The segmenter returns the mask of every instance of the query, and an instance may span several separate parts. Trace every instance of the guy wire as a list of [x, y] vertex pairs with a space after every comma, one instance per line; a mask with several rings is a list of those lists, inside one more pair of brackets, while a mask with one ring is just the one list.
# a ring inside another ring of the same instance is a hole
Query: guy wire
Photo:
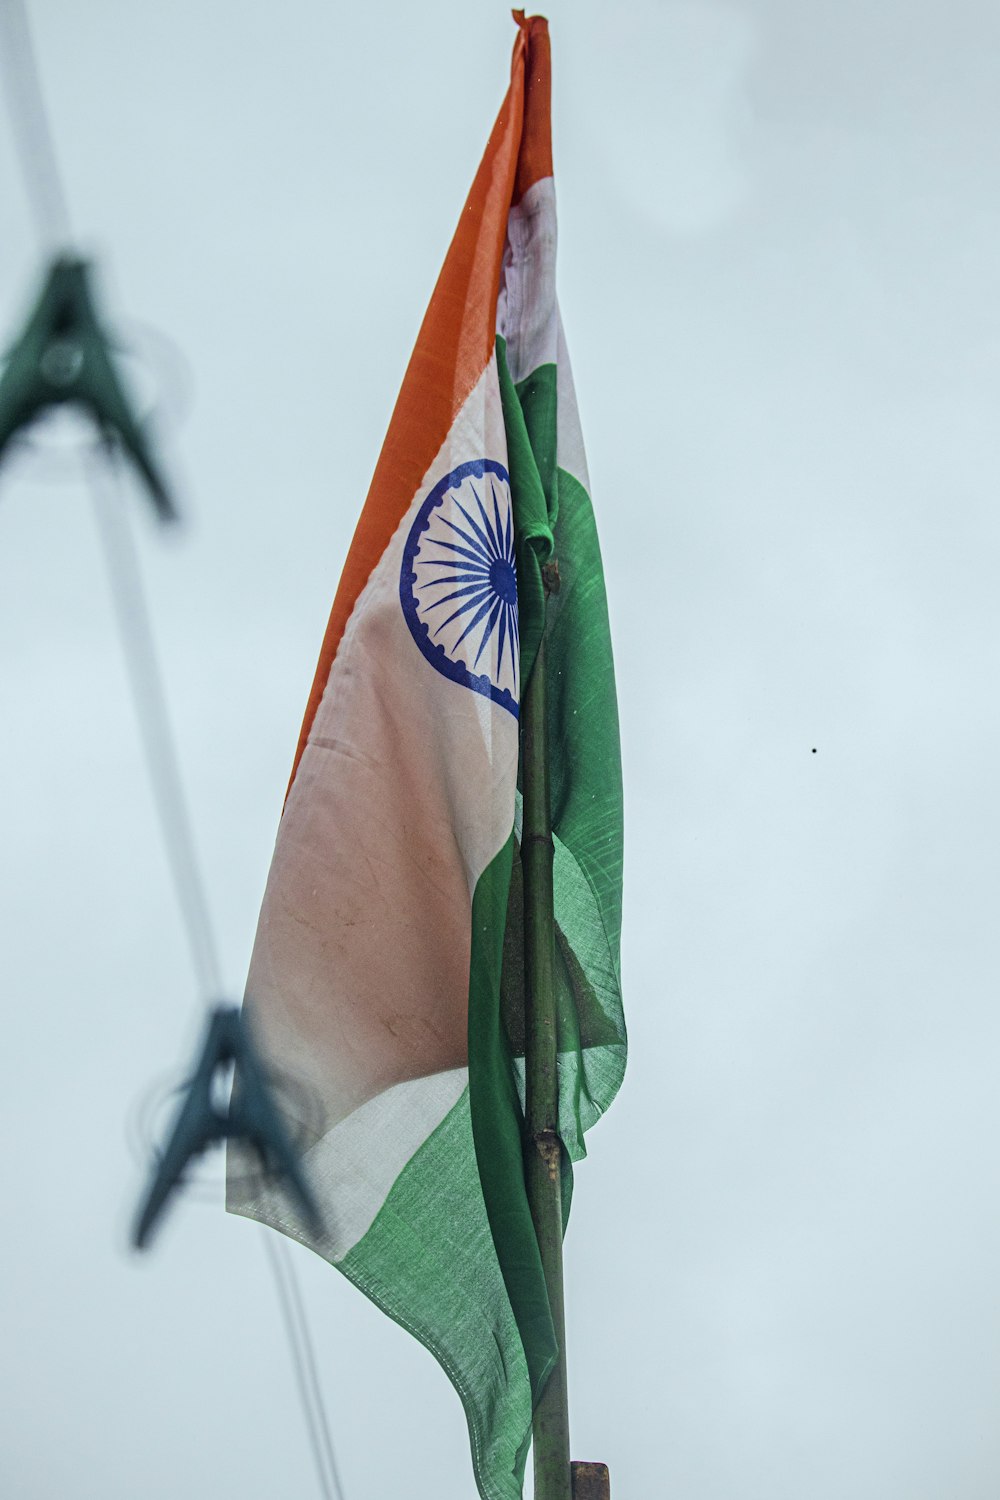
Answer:
[[0, 0], [0, 60], [11, 120], [23, 166], [25, 185], [41, 237], [50, 249], [66, 247], [70, 239], [70, 220], [42, 91], [39, 71], [26, 10], [22, 0]]
[[[204, 886], [201, 878], [151, 624], [117, 458], [109, 447], [100, 458], [91, 458], [88, 464], [91, 489], [124, 656], [154, 799], [199, 987], [206, 1001], [220, 998], [222, 991], [220, 970]], [[116, 481], [113, 486], [106, 481], [105, 463], [112, 468]]]
[[[151, 784], [196, 975], [206, 1002], [221, 995], [220, 973], [213, 931], [195, 849], [142, 579], [117, 465], [113, 465], [117, 484], [113, 489], [91, 459], [88, 475], [105, 553], [112, 595]], [[0, 0], [0, 67], [25, 184], [40, 240], [49, 251], [67, 248], [71, 241], [70, 220], [24, 0]], [[344, 1500], [295, 1268], [265, 1231], [264, 1239], [276, 1284], [323, 1499]], [[112, 467], [113, 450], [106, 444], [105, 457]]]
[[325, 1500], [345, 1500], [336, 1460], [297, 1278], [286, 1246], [280, 1237], [265, 1235], [263, 1241], [278, 1290], [280, 1305], [311, 1445]]
[[[212, 928], [198, 863], [167, 708], [158, 658], [118, 462], [110, 451], [107, 456], [117, 482], [112, 490], [97, 460], [90, 461], [90, 480], [129, 679], [152, 788], [195, 968], [204, 995], [220, 994], [219, 971]], [[295, 1268], [283, 1244], [263, 1227], [262, 1238], [278, 1293], [283, 1322], [323, 1500], [344, 1500], [312, 1343]]]

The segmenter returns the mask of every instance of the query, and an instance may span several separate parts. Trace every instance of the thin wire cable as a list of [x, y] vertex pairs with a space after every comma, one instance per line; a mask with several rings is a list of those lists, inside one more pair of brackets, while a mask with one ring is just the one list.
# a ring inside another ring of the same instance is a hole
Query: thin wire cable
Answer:
[[344, 1500], [344, 1494], [321, 1389], [313, 1344], [309, 1330], [301, 1288], [288, 1247], [283, 1239], [267, 1238], [285, 1264], [288, 1274], [288, 1284], [299, 1330], [299, 1343], [312, 1388], [315, 1411], [329, 1470], [338, 1499]]
[[0, 58], [12, 127], [21, 158], [26, 188], [41, 239], [52, 249], [67, 246], [71, 237], [69, 212], [44, 101], [39, 70], [24, 0], [0, 0]]
[[[108, 470], [93, 454], [88, 464], [88, 475], [137, 719], [168, 858], [199, 984], [205, 998], [221, 995], [220, 971], [211, 921], [198, 861], [166, 701], [162, 676], [119, 465], [110, 451], [105, 458], [114, 480], [109, 483]], [[265, 1233], [264, 1240], [277, 1289], [323, 1500], [345, 1500], [296, 1271], [281, 1243]]]
[[[162, 832], [198, 982], [206, 1000], [222, 994], [217, 949], [195, 847], [140, 567], [113, 450], [104, 453], [114, 481], [107, 481], [107, 469], [90, 457], [88, 473], [135, 710]], [[40, 238], [53, 251], [68, 245], [71, 238], [68, 205], [60, 173], [24, 0], [0, 0], [0, 66], [26, 187]], [[295, 1269], [279, 1241], [263, 1236], [277, 1287], [323, 1500], [344, 1500], [311, 1340]]]
[[[118, 465], [110, 450], [103, 464], [91, 456], [87, 468], [117, 621], [154, 799], [194, 967], [203, 998], [216, 1001], [222, 994], [220, 971], [207, 900], [198, 861], [145, 593]], [[108, 483], [106, 463], [111, 469], [114, 482]]]
[[344, 1500], [344, 1493], [336, 1461], [297, 1279], [286, 1247], [280, 1239], [270, 1235], [263, 1235], [263, 1242], [276, 1282], [282, 1314], [292, 1354], [295, 1373], [306, 1421], [308, 1433], [325, 1500]]
[[[136, 716], [168, 859], [199, 985], [205, 998], [221, 995], [220, 969], [208, 904], [200, 871], [139, 561], [128, 513], [120, 465], [112, 450], [106, 452], [103, 463], [97, 454], [89, 455], [87, 470]], [[264, 1240], [277, 1289], [323, 1500], [345, 1500], [297, 1274], [280, 1241], [265, 1233]]]

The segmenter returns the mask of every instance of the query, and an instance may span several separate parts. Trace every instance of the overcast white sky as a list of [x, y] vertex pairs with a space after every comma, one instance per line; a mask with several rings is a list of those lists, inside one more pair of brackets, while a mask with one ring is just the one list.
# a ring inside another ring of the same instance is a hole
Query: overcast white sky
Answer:
[[[747, 0], [743, 3], [552, 0], [560, 279], [605, 553], [619, 679], [628, 819], [625, 947], [632, 1071], [580, 1170], [567, 1247], [573, 1454], [610, 1463], [615, 1500], [994, 1500], [1000, 1492], [998, 845], [1000, 446], [999, 8], [990, 0]], [[32, 0], [31, 14], [75, 226], [99, 258], [108, 313], [165, 331], [194, 372], [193, 410], [164, 443], [190, 525], [165, 541], [132, 504], [228, 986], [240, 993], [298, 724], [335, 584], [417, 327], [505, 86], [514, 28], [503, 4], [449, 0], [373, 5]], [[85, 487], [25, 455], [0, 471], [0, 936], [3, 958], [0, 1131], [5, 1229], [0, 1280], [0, 1489], [19, 1500], [260, 1500], [317, 1493], [259, 1229], [192, 1198], [179, 1202], [147, 1259], [127, 1254], [127, 1226], [142, 1179], [127, 1122], [187, 1064], [200, 1024], [197, 995], [162, 854]], [[470, 1500], [473, 1490], [460, 1404], [431, 1358], [318, 1259], [297, 1252], [348, 1500]], [[0, 318], [13, 331], [37, 273], [37, 252], [5, 116], [0, 116]]]

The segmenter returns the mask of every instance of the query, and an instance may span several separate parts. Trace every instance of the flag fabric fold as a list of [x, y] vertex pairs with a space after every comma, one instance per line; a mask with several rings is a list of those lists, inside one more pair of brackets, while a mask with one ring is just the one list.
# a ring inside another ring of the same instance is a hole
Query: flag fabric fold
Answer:
[[[520, 1493], [533, 1404], [555, 1355], [552, 1324], [523, 1181], [524, 1041], [518, 767], [519, 699], [545, 626], [550, 689], [561, 1132], [567, 1167], [584, 1152], [584, 1133], [612, 1101], [626, 1059], [619, 976], [622, 841], [620, 761], [607, 607], [576, 405], [555, 294], [555, 206], [551, 163], [549, 42], [546, 21], [518, 13], [510, 84], [414, 348], [333, 606], [299, 740], [251, 959], [244, 1008], [303, 1150], [302, 1164], [326, 1217], [323, 1236], [312, 1233], [278, 1183], [263, 1182], [237, 1144], [229, 1152], [227, 1206], [312, 1246], [430, 1349], [456, 1386], [467, 1415], [475, 1476], [483, 1500], [514, 1500]], [[541, 567], [556, 557], [562, 586], [545, 604]]]

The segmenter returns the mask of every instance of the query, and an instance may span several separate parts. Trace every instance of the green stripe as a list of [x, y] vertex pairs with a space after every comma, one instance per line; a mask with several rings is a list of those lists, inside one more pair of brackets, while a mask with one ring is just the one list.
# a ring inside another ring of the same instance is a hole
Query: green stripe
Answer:
[[621, 904], [623, 871], [623, 806], [619, 731], [612, 651], [602, 562], [591, 500], [580, 482], [560, 468], [558, 475], [559, 510], [554, 539], [560, 570], [560, 592], [550, 600], [546, 642], [551, 785], [555, 852], [554, 874], [556, 919], [563, 941], [576, 962], [574, 1003], [581, 1027], [581, 1051], [574, 1064], [560, 1063], [567, 1076], [578, 1070], [571, 1092], [580, 1089], [575, 1108], [575, 1140], [566, 1110], [560, 1109], [560, 1129], [572, 1157], [584, 1155], [583, 1134], [610, 1105], [623, 1078], [626, 1048], [620, 977]]
[[509, 1039], [504, 1029], [500, 1007], [501, 975], [514, 843], [513, 833], [478, 881], [473, 900], [469, 1003], [469, 1064], [472, 1123], [481, 1184], [497, 1255], [521, 1337], [534, 1395], [539, 1395], [557, 1352], [541, 1261], [525, 1189], [523, 1158], [523, 1108], [517, 1092]]
[[[498, 358], [518, 537], [524, 538], [517, 559], [522, 642], [528, 640], [528, 655], [522, 654], [522, 691], [532, 666], [543, 615], [541, 565], [553, 555], [559, 566], [560, 588], [548, 601], [547, 646], [548, 726], [555, 862], [556, 969], [560, 1062], [560, 1132], [572, 1160], [585, 1155], [584, 1133], [610, 1105], [624, 1074], [626, 1047], [620, 980], [621, 897], [623, 869], [623, 811], [619, 731], [611, 639], [602, 561], [592, 503], [582, 483], [557, 465], [557, 366], [543, 364], [515, 386], [510, 382], [502, 339], [498, 341]], [[519, 871], [515, 862], [505, 962], [503, 1009], [515, 1057], [523, 1047], [523, 983], [516, 958], [520, 944]]]
[[336, 1266], [378, 1306], [425, 1345], [442, 1366], [458, 1392], [467, 1416], [476, 1485], [483, 1500], [520, 1500], [531, 1417], [529, 1377], [519, 1334], [497, 1260], [479, 1181], [467, 1091], [402, 1171], [367, 1234]]

